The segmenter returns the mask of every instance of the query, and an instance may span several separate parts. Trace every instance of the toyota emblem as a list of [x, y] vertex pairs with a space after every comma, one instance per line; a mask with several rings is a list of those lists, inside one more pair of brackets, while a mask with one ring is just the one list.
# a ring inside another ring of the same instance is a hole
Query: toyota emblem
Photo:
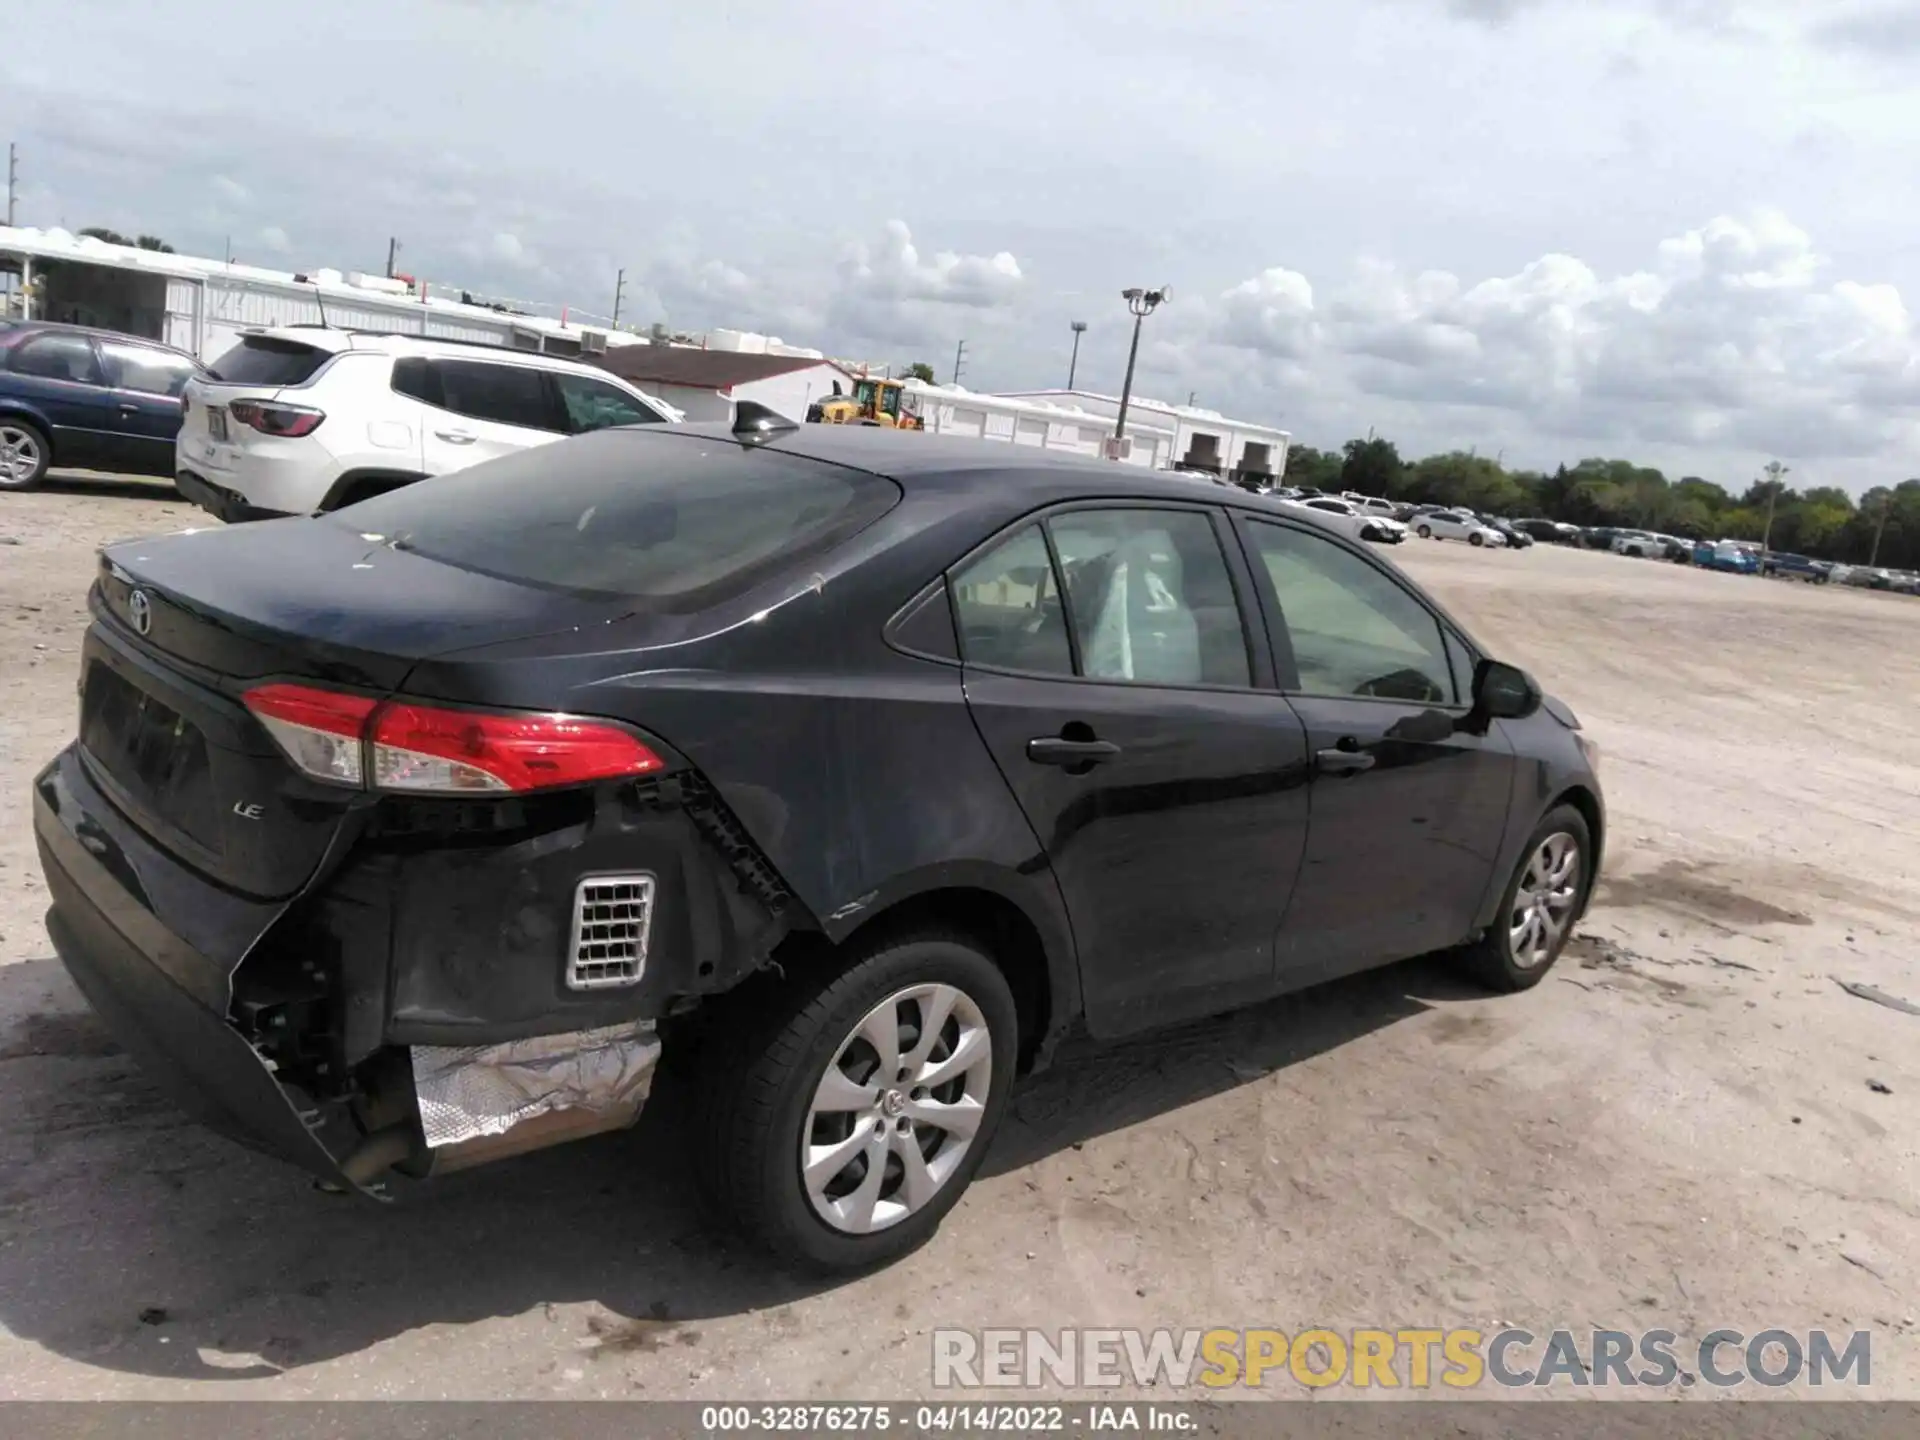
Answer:
[[152, 622], [151, 603], [149, 597], [142, 589], [132, 589], [128, 598], [128, 609], [131, 622], [136, 633], [144, 637], [150, 632]]

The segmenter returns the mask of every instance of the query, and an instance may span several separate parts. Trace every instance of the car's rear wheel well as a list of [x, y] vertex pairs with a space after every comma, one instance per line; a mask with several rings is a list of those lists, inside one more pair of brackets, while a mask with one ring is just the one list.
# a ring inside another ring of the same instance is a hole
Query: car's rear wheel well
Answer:
[[426, 477], [418, 472], [401, 471], [361, 470], [348, 472], [340, 477], [329, 490], [318, 508], [320, 512], [330, 512], [351, 504], [406, 486]]
[[1022, 1073], [1030, 1068], [1052, 1022], [1050, 976], [1044, 944], [1036, 926], [1015, 903], [992, 891], [968, 886], [920, 892], [871, 916], [836, 944], [816, 932], [797, 932], [785, 940], [773, 958], [781, 965], [837, 965], [855, 947], [862, 953], [910, 936], [948, 935], [972, 942], [1002, 971], [1014, 996], [1020, 1028], [1019, 1067]]

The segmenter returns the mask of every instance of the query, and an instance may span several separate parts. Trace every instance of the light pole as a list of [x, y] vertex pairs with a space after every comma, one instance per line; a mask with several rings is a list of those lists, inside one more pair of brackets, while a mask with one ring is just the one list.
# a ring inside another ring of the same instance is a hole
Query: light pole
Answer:
[[1087, 322], [1079, 320], [1070, 321], [1073, 338], [1072, 352], [1067, 387], [1068, 392], [1073, 390], [1077, 368], [1077, 356], [1081, 338], [1088, 328]]
[[1170, 299], [1171, 286], [1163, 286], [1154, 290], [1145, 290], [1135, 287], [1122, 292], [1135, 321], [1127, 365], [1123, 382], [1114, 437], [1116, 441], [1124, 439], [1131, 388], [1135, 371], [1142, 321], [1162, 303]]
[[1767, 508], [1762, 546], [1763, 558], [1770, 553], [1770, 540], [1774, 519], [1776, 503], [1783, 486], [1784, 477], [1790, 472], [1787, 466], [1776, 460], [1768, 463], [1763, 469], [1767, 477]]

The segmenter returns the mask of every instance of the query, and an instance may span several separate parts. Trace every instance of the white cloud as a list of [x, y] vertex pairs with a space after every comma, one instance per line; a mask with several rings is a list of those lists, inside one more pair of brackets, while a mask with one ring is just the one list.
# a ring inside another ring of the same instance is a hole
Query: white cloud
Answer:
[[261, 229], [256, 238], [259, 245], [264, 249], [276, 255], [284, 254], [291, 249], [291, 239], [283, 228], [271, 225]]
[[478, 264], [497, 266], [516, 271], [535, 271], [541, 268], [540, 259], [517, 235], [501, 230], [488, 237], [469, 239], [459, 246], [460, 252], [468, 259]]
[[1020, 289], [1023, 277], [1017, 258], [1005, 250], [990, 256], [962, 255], [945, 250], [923, 260], [905, 221], [894, 219], [886, 223], [883, 238], [875, 245], [855, 241], [847, 247], [841, 266], [841, 286], [888, 301], [923, 301], [986, 308], [1008, 303]]
[[1830, 266], [1806, 232], [1779, 213], [1761, 211], [1744, 218], [1720, 217], [1657, 245], [1649, 268], [1605, 275], [1573, 256], [1550, 253], [1509, 274], [1468, 282], [1448, 272], [1407, 273], [1383, 262], [1364, 263], [1322, 303], [1304, 276], [1273, 268], [1224, 292], [1206, 308], [1206, 346], [1306, 364], [1317, 398], [1340, 411], [1380, 401], [1395, 402], [1411, 417], [1481, 411], [1480, 431], [1605, 440], [1611, 446], [1701, 446], [1804, 460], [1903, 459], [1920, 435], [1920, 331], [1896, 286], [1829, 277]]
[[247, 186], [224, 174], [217, 174], [212, 177], [211, 186], [219, 197], [233, 204], [244, 205], [251, 199], [251, 193]]
[[877, 243], [851, 242], [843, 252], [823, 314], [826, 325], [853, 344], [877, 347], [943, 345], [1006, 327], [1015, 317], [1014, 307], [1025, 290], [1025, 278], [1018, 260], [1007, 250], [988, 255], [942, 251], [923, 257], [905, 221], [888, 221]]

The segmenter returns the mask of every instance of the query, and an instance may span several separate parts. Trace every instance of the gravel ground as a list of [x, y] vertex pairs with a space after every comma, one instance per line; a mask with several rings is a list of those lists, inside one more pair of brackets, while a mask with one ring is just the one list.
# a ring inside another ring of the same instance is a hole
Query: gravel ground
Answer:
[[1513, 555], [1410, 540], [1398, 558], [1502, 656], [1526, 665], [1579, 711], [1602, 747], [1612, 826], [1606, 881], [1581, 938], [1546, 984], [1523, 997], [1485, 998], [1423, 961], [1066, 1063], [1025, 1089], [980, 1181], [927, 1249], [892, 1270], [824, 1290], [782, 1278], [708, 1231], [671, 1156], [671, 1117], [649, 1114], [638, 1131], [448, 1178], [383, 1211], [317, 1195], [289, 1170], [233, 1148], [180, 1119], [93, 1022], [51, 955], [29, 825], [28, 778], [70, 736], [84, 593], [99, 543], [197, 522], [164, 485], [65, 482], [39, 495], [0, 497], [0, 1242], [0, 1390], [13, 1397], [895, 1398], [928, 1392], [933, 1326], [1479, 1326], [1742, 1329], [1872, 1328], [1874, 1395], [1920, 1399], [1914, 1313], [1920, 1289], [1920, 1018], [1850, 996], [1835, 976], [1920, 1001], [1920, 768], [1911, 739], [1920, 698], [1920, 600], [1746, 579], [1542, 546]]

